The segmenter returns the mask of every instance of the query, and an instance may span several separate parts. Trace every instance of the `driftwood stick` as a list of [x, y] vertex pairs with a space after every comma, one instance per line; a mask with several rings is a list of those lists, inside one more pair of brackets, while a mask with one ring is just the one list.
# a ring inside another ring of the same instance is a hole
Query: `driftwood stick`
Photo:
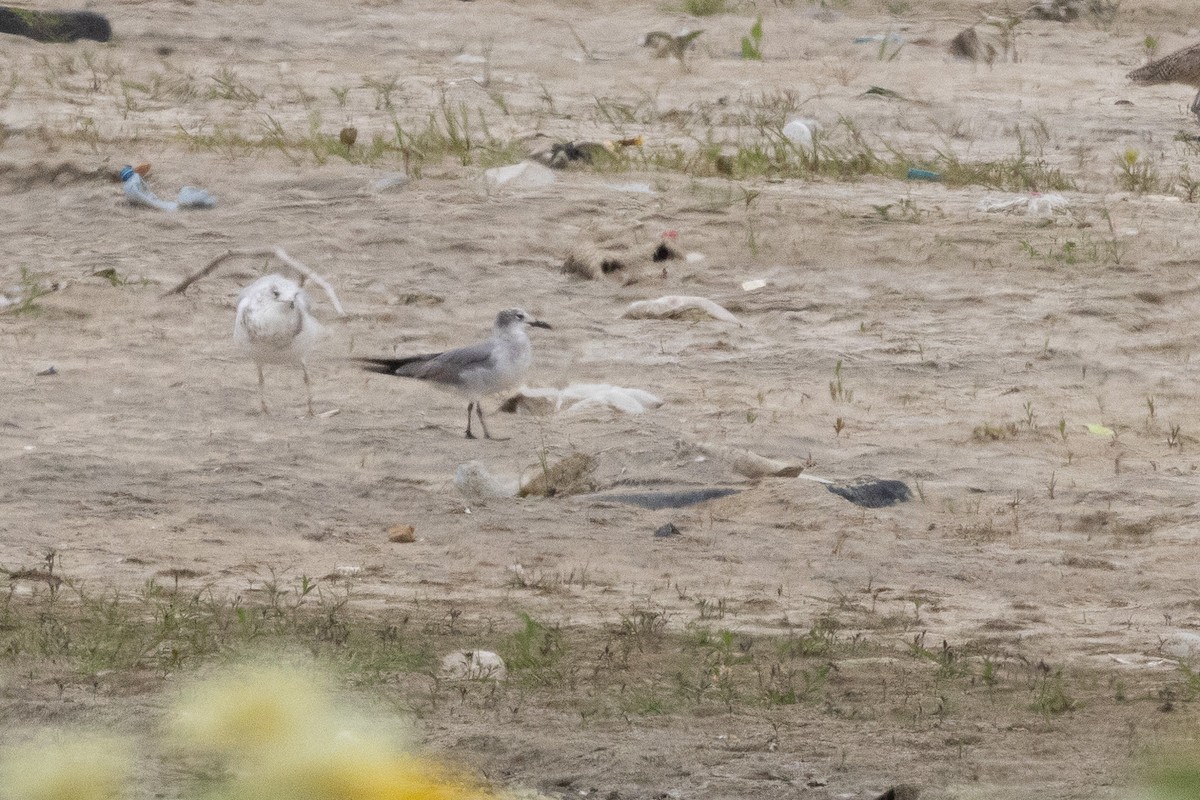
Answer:
[[192, 284], [214, 272], [222, 263], [231, 258], [238, 257], [259, 258], [273, 256], [321, 287], [329, 298], [338, 315], [344, 316], [345, 312], [332, 286], [319, 275], [301, 262], [292, 257], [281, 247], [236, 250], [230, 250], [214, 259], [199, 271], [190, 275], [162, 295], [164, 297], [175, 294], [181, 294]]

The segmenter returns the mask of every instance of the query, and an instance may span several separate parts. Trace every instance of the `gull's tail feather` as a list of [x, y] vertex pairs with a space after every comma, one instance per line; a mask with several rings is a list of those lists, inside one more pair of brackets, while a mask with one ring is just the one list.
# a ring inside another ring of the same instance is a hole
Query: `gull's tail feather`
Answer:
[[397, 358], [373, 358], [357, 357], [352, 360], [365, 370], [370, 372], [405, 377], [416, 377], [415, 372], [440, 354], [435, 353]]

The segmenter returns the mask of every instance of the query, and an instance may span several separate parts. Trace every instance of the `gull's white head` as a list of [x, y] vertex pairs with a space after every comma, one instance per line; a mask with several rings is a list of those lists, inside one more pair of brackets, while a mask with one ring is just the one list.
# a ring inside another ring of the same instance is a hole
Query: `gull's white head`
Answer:
[[511, 308], [500, 312], [497, 316], [495, 322], [495, 328], [502, 331], [521, 326], [527, 326], [551, 329], [550, 325], [537, 319], [527, 312], [519, 308]]

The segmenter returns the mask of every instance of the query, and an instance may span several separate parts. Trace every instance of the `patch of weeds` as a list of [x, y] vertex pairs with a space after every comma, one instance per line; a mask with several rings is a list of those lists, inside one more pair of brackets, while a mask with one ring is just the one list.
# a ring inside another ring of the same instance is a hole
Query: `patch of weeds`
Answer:
[[1156, 163], [1152, 158], [1133, 148], [1128, 148], [1116, 157], [1116, 164], [1118, 168], [1117, 179], [1117, 185], [1126, 190], [1142, 194], [1155, 191], [1161, 185]]
[[14, 314], [21, 314], [38, 315], [43, 311], [43, 307], [36, 301], [53, 292], [53, 287], [45, 287], [39, 279], [26, 267], [21, 267], [18, 301], [9, 310]]
[[741, 40], [741, 57], [745, 60], [755, 60], [760, 61], [764, 58], [762, 52], [763, 30], [762, 17], [760, 14], [756, 19], [749, 32], [748, 36], [744, 36]]
[[231, 101], [247, 105], [253, 105], [261, 99], [261, 95], [249, 87], [230, 66], [223, 66], [209, 78], [213, 85], [209, 89], [207, 95], [208, 99], [217, 99]]
[[497, 649], [510, 673], [537, 685], [551, 684], [560, 680], [562, 676], [558, 666], [565, 653], [565, 645], [562, 633], [557, 627], [550, 627], [535, 620], [527, 613], [520, 613], [522, 627], [498, 645]]
[[831, 398], [834, 402], [839, 402], [852, 403], [854, 394], [853, 390], [845, 387], [842, 380], [842, 367], [843, 363], [840, 358], [836, 363], [834, 373], [834, 380], [830, 382], [829, 387]]
[[697, 17], [709, 16], [726, 13], [728, 9], [726, 0], [684, 0], [683, 7], [684, 12]]
[[1046, 717], [1058, 716], [1076, 709], [1081, 705], [1067, 694], [1061, 668], [1042, 676], [1038, 679], [1034, 701], [1031, 706], [1032, 710]]
[[1017, 437], [1021, 427], [1015, 422], [1009, 422], [996, 425], [985, 423], [974, 428], [972, 432], [972, 438], [978, 442], [1000, 441]]

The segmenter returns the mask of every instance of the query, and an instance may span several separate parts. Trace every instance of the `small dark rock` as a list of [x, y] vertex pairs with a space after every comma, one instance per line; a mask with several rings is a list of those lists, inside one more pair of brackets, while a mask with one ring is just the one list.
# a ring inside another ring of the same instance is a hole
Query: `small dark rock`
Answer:
[[681, 531], [672, 523], [667, 523], [659, 528], [654, 532], [654, 536], [658, 538], [664, 538], [681, 535]]
[[55, 366], [52, 365], [47, 368], [36, 373], [36, 375], [40, 377], [45, 376], [54, 376], [58, 374]]

